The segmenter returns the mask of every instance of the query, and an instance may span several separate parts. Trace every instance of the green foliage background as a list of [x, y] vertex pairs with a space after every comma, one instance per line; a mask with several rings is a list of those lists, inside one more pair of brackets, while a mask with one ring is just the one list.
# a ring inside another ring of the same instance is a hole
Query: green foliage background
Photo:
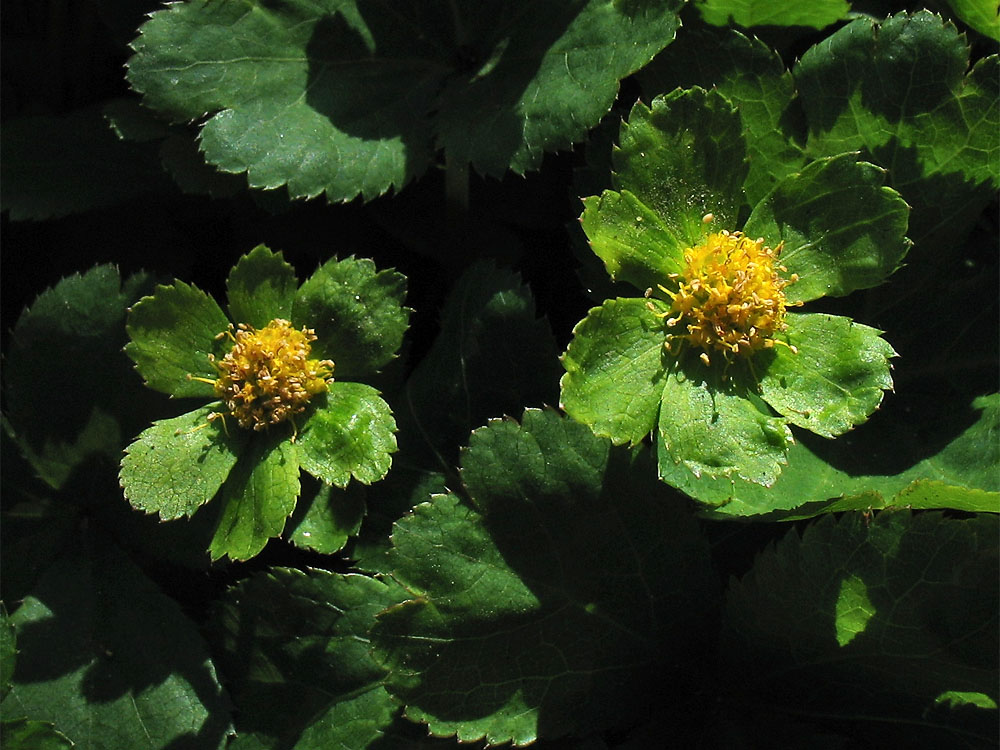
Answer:
[[[979, 0], [922, 3], [756, 0], [343, 0], [14, 3], [3, 14], [2, 190], [4, 355], [0, 567], [0, 740], [5, 748], [267, 748], [384, 750], [513, 744], [600, 750], [658, 747], [993, 747], [997, 733], [1000, 422], [997, 286], [1000, 103], [996, 4]], [[852, 238], [891, 214], [890, 237], [824, 269], [825, 289], [807, 289], [810, 320], [852, 319], [858, 352], [879, 332], [894, 352], [891, 390], [868, 421], [833, 439], [797, 429], [770, 487], [731, 473], [698, 477], [658, 449], [655, 428], [681, 402], [639, 388], [660, 365], [660, 339], [645, 334], [647, 271], [660, 249], [635, 227], [667, 211], [663, 243], [686, 237], [709, 211], [729, 227], [779, 234], [831, 222]], [[231, 449], [206, 440], [206, 385], [182, 380], [189, 371], [212, 377], [206, 345], [179, 320], [207, 309], [209, 339], [233, 318], [262, 326], [278, 312], [347, 322], [328, 346], [344, 388], [297, 446], [274, 438]], [[607, 364], [606, 379], [560, 392], [560, 377], [587, 358]], [[714, 189], [693, 197], [682, 175], [709, 164]], [[698, 100], [708, 108], [663, 117], [662, 103]], [[125, 475], [143, 488], [126, 502], [118, 476], [127, 446]], [[259, 487], [250, 513], [232, 485]], [[865, 193], [844, 189], [844, 172], [864, 176]], [[192, 463], [187, 444], [221, 453]], [[368, 409], [371, 429], [342, 428]], [[153, 444], [176, 447], [175, 460], [162, 461]], [[159, 308], [138, 300], [162, 289]]]

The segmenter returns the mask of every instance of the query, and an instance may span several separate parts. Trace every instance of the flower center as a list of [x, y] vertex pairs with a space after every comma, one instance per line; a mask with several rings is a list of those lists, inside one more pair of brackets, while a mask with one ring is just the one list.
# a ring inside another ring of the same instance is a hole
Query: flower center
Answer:
[[676, 284], [676, 290], [659, 287], [671, 300], [671, 308], [660, 316], [667, 318], [666, 326], [677, 331], [668, 334], [666, 345], [670, 350], [675, 341], [685, 341], [702, 349], [701, 359], [708, 365], [710, 352], [721, 352], [728, 362], [735, 356], [746, 356], [761, 349], [785, 343], [774, 339], [775, 334], [786, 329], [785, 316], [787, 304], [783, 288], [798, 278], [794, 275], [787, 280], [777, 272], [788, 270], [778, 262], [781, 245], [773, 249], [765, 245], [762, 239], [752, 240], [737, 232], [710, 233], [702, 244], [687, 249], [684, 255], [685, 267], [682, 273], [669, 275]]
[[234, 346], [219, 363], [210, 356], [220, 375], [214, 382], [215, 392], [241, 427], [262, 430], [303, 411], [312, 397], [327, 390], [334, 366], [333, 361], [310, 359], [311, 342], [317, 340], [313, 329], [294, 330], [288, 320], [275, 319], [259, 331], [246, 324], [239, 324], [234, 335], [232, 326], [219, 336], [227, 335], [234, 340]]

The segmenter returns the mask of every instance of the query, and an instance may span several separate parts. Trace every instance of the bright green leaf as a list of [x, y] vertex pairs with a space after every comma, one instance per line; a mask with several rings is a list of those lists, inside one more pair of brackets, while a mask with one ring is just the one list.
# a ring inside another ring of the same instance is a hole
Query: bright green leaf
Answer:
[[[799, 440], [789, 449], [788, 463], [775, 485], [769, 489], [734, 478], [695, 478], [688, 472], [674, 470], [665, 480], [714, 509], [721, 516], [749, 516], [774, 512], [772, 518], [792, 520], [846, 510], [912, 505], [916, 508], [952, 508], [968, 511], [997, 511], [1000, 498], [1000, 396], [994, 395], [973, 400], [971, 408], [945, 402], [932, 422], [934, 430], [927, 432], [910, 421], [901, 422], [884, 413], [847, 437], [817, 445]], [[902, 407], [904, 415], [912, 414], [910, 406]], [[922, 418], [930, 418], [931, 412], [925, 407]]]
[[220, 663], [231, 682], [234, 700], [239, 710], [238, 732], [256, 735], [259, 747], [293, 747], [302, 750], [336, 747], [365, 749], [389, 723], [398, 707], [381, 686], [385, 673], [372, 658], [367, 635], [378, 612], [399, 602], [403, 593], [399, 587], [359, 575], [341, 575], [319, 570], [272, 569], [241, 581], [226, 594], [216, 612], [212, 623], [221, 645]]
[[851, 7], [847, 0], [814, 0], [804, 3], [799, 0], [696, 0], [695, 5], [705, 22], [717, 26], [736, 25], [744, 27], [767, 26], [798, 26], [822, 29], [847, 17]]
[[856, 161], [856, 154], [849, 153], [812, 162], [800, 172], [786, 177], [754, 209], [745, 226], [746, 235], [753, 237], [763, 237], [772, 248], [782, 241], [781, 263], [799, 279], [785, 289], [789, 301], [807, 301], [826, 296], [843, 296], [855, 290], [876, 286], [897, 268], [910, 245], [905, 236], [909, 209], [896, 191], [883, 186], [884, 171], [873, 165]]
[[[5, 413], [17, 444], [40, 477], [54, 488], [61, 488], [77, 468], [103, 460], [112, 465], [118, 462], [124, 437], [137, 433], [153, 415], [152, 399], [121, 350], [126, 341], [125, 320], [127, 307], [153, 285], [146, 274], [138, 274], [123, 282], [116, 268], [101, 264], [80, 275], [69, 276], [41, 294], [21, 315], [10, 336], [4, 362]], [[72, 362], [72, 377], [60, 376], [58, 370], [67, 367]]]
[[299, 289], [293, 306], [292, 321], [294, 325], [305, 325], [315, 330], [318, 339], [312, 344], [315, 356], [331, 360], [335, 363], [334, 378], [356, 379], [370, 376], [390, 362], [396, 355], [407, 327], [409, 310], [403, 306], [406, 278], [392, 270], [376, 271], [373, 261], [351, 257], [342, 260], [332, 259], [321, 266]]
[[671, 40], [677, 25], [678, 0], [639, 6], [595, 0], [579, 2], [495, 0], [483, 8], [479, 3], [396, 3], [389, 15], [368, 3], [349, 0], [295, 1], [278, 4], [241, 0], [219, 4], [183, 3], [158, 12], [141, 28], [129, 66], [129, 80], [147, 104], [181, 121], [211, 115], [202, 129], [201, 144], [207, 160], [227, 172], [247, 172], [251, 186], [271, 188], [287, 184], [293, 198], [326, 193], [329, 200], [375, 197], [424, 173], [436, 148], [442, 146], [449, 160], [494, 175], [537, 167], [544, 152], [566, 147], [583, 136], [608, 111], [617, 93], [619, 80], [641, 67]]
[[573, 418], [590, 426], [597, 435], [610, 437], [614, 443], [638, 443], [653, 430], [663, 391], [665, 376], [663, 323], [647, 305], [644, 299], [626, 299], [606, 300], [602, 306], [593, 308], [574, 330], [574, 337], [562, 359], [566, 372], [561, 381], [561, 407]]
[[649, 97], [677, 87], [714, 87], [737, 107], [747, 147], [749, 170], [744, 186], [748, 201], [754, 206], [782, 178], [793, 172], [800, 171], [806, 160], [799, 142], [800, 119], [792, 76], [785, 68], [779, 55], [758, 39], [746, 36], [732, 29], [705, 29], [696, 30], [684, 29], [675, 41], [637, 75]]
[[1000, 41], [1000, 7], [995, 0], [945, 0], [959, 19], [977, 31], [991, 38], [996, 41]]
[[17, 652], [15, 631], [2, 601], [0, 604], [0, 700], [4, 699], [9, 691], [12, 677], [14, 673]]
[[432, 734], [521, 745], [542, 737], [583, 734], [627, 722], [653, 686], [664, 688], [682, 661], [716, 588], [703, 539], [681, 502], [654, 479], [645, 453], [633, 465], [627, 453], [592, 435], [587, 428], [548, 411], [526, 410], [521, 425], [506, 418], [474, 432], [462, 463], [462, 472], [476, 509], [452, 495], [439, 495], [398, 522], [393, 533], [392, 576], [410, 589], [412, 600], [383, 612], [373, 633], [377, 656], [392, 670], [389, 688], [404, 704], [407, 717], [427, 723]]
[[979, 61], [967, 75], [969, 48], [954, 26], [928, 11], [900, 13], [879, 23], [865, 17], [854, 21], [804, 53], [794, 73], [809, 126], [807, 152], [817, 157], [858, 150], [864, 157], [888, 169], [890, 183], [912, 207], [909, 235], [921, 248], [921, 257], [929, 262], [949, 257], [945, 251], [959, 244], [1000, 184], [1000, 76], [995, 55]]
[[270, 538], [281, 535], [286, 519], [294, 509], [300, 489], [299, 468], [295, 447], [279, 429], [252, 439], [223, 487], [221, 494], [222, 510], [209, 551], [214, 561], [227, 554], [232, 560], [247, 560], [259, 553]]
[[7, 750], [68, 750], [75, 745], [64, 735], [56, 730], [51, 722], [30, 721], [26, 719], [17, 719], [9, 721], [5, 719], [0, 725], [0, 744]]
[[158, 285], [153, 295], [144, 297], [130, 309], [127, 326], [131, 340], [125, 347], [126, 352], [136, 364], [136, 368], [150, 387], [177, 397], [212, 397], [215, 393], [211, 384], [193, 380], [189, 376], [214, 380], [219, 376], [209, 359], [209, 355], [221, 358], [226, 344], [215, 337], [229, 329], [230, 321], [211, 297], [195, 287], [176, 280], [172, 286]]
[[719, 228], [734, 230], [742, 201], [742, 188], [747, 175], [747, 154], [739, 116], [732, 104], [716, 91], [693, 88], [656, 97], [648, 108], [641, 102], [636, 103], [621, 128], [620, 147], [613, 154], [615, 190], [629, 190], [644, 205], [654, 212], [680, 244], [679, 253], [670, 247], [665, 250], [681, 262], [683, 249], [699, 243], [707, 232], [703, 217], [712, 213]]
[[457, 446], [464, 442], [471, 430], [497, 414], [516, 413], [524, 407], [555, 403], [558, 399], [557, 382], [560, 371], [555, 342], [548, 321], [538, 318], [531, 292], [518, 275], [483, 262], [471, 266], [453, 286], [441, 313], [441, 329], [432, 346], [408, 379], [401, 413], [396, 415], [400, 422], [400, 441], [409, 433], [415, 440], [400, 447], [413, 463], [426, 454], [432, 466], [442, 464], [445, 471], [457, 460]]
[[359, 485], [350, 485], [343, 490], [318, 482], [308, 494], [305, 490], [297, 503], [295, 511], [288, 523], [286, 536], [295, 546], [325, 554], [335, 554], [344, 547], [349, 538], [357, 534], [366, 513], [365, 497]]
[[775, 346], [769, 353], [773, 356], [760, 376], [761, 396], [768, 404], [794, 424], [826, 437], [834, 437], [867, 420], [882, 401], [884, 391], [893, 388], [888, 359], [896, 354], [877, 330], [854, 322], [844, 317], [821, 314], [793, 314], [787, 316], [787, 341], [796, 351], [787, 346]]
[[[792, 530], [782, 542], [760, 555], [750, 573], [730, 588], [721, 662], [733, 691], [759, 704], [854, 718], [860, 732], [925, 715], [946, 691], [979, 692], [996, 702], [998, 658], [997, 517], [985, 515], [959, 521], [936, 513], [885, 512], [869, 520], [858, 513], [820, 519], [801, 535]], [[987, 746], [995, 737], [996, 713], [969, 724], [960, 719], [921, 722], [919, 733], [933, 732], [937, 739], [931, 746]]]
[[714, 477], [735, 474], [747, 481], [767, 487], [772, 486], [786, 463], [786, 453], [792, 442], [791, 432], [784, 418], [770, 416], [748, 396], [744, 387], [732, 380], [720, 384], [718, 374], [693, 361], [687, 369], [676, 368], [665, 378], [659, 415], [657, 449], [660, 477], [671, 482], [679, 463], [696, 476]]
[[108, 539], [83, 530], [79, 547], [55, 561], [11, 618], [17, 630], [19, 654], [13, 689], [0, 708], [5, 716], [18, 714], [32, 720], [51, 722], [81, 750], [148, 749], [194, 744], [206, 748], [224, 748], [229, 727], [229, 704], [195, 624], [184, 615], [177, 603], [161, 594], [153, 583]]
[[344, 488], [352, 477], [365, 485], [383, 479], [392, 463], [391, 454], [396, 451], [395, 424], [391, 410], [375, 389], [364, 384], [334, 381], [326, 394], [315, 399], [316, 410], [306, 421], [296, 442], [301, 468], [324, 482]]
[[669, 274], [681, 271], [684, 251], [688, 246], [668, 229], [658, 215], [642, 203], [629, 191], [617, 192], [606, 189], [601, 196], [585, 198], [581, 224], [589, 240], [591, 249], [604, 263], [608, 273], [614, 281], [625, 281], [642, 291], [664, 282]]
[[147, 513], [158, 513], [164, 521], [190, 515], [214, 497], [230, 473], [245, 447], [248, 433], [233, 426], [233, 432], [228, 433], [219, 420], [209, 424], [208, 417], [221, 406], [217, 401], [176, 418], [157, 421], [143, 432], [127, 449], [121, 463], [120, 480], [126, 497], [134, 507]]
[[291, 265], [284, 261], [280, 252], [274, 254], [265, 245], [259, 245], [240, 259], [230, 272], [226, 282], [229, 314], [236, 323], [244, 323], [259, 329], [264, 327], [274, 319], [291, 319], [292, 307], [298, 285], [294, 270]]

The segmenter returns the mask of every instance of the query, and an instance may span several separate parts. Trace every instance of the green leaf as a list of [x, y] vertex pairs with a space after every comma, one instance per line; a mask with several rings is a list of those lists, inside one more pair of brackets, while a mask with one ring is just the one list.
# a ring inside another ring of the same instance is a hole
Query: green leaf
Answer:
[[369, 653], [368, 633], [378, 612], [401, 601], [401, 588], [359, 575], [341, 575], [319, 570], [272, 569], [245, 579], [228, 591], [216, 611], [211, 625], [221, 646], [220, 664], [230, 680], [238, 712], [238, 733], [249, 733], [258, 738], [258, 747], [293, 747], [303, 750], [334, 747], [365, 748], [381, 735], [398, 709], [381, 684], [385, 674]]
[[[916, 395], [914, 405], [889, 403], [905, 420], [885, 412], [851, 435], [832, 442], [810, 443], [800, 440], [789, 449], [787, 467], [770, 490], [735, 478], [695, 480], [688, 472], [676, 471], [664, 479], [705, 504], [717, 506], [713, 512], [721, 517], [767, 514], [766, 518], [793, 520], [846, 510], [911, 505], [915, 508], [952, 508], [968, 511], [997, 511], [1000, 500], [1000, 440], [1000, 395], [995, 394], [961, 405], [944, 400], [933, 411], [925, 396]], [[919, 414], [922, 422], [914, 423], [911, 414]]]
[[407, 381], [404, 406], [399, 416], [401, 442], [408, 433], [415, 439], [409, 444], [400, 447], [412, 463], [424, 454], [447, 470], [457, 461], [457, 447], [467, 439], [469, 432], [497, 414], [517, 413], [526, 406], [540, 406], [558, 401], [556, 385], [560, 371], [554, 338], [547, 320], [538, 318], [531, 292], [516, 273], [498, 269], [488, 262], [478, 262], [465, 272], [452, 288], [442, 310], [440, 331], [432, 346]]
[[767, 26], [798, 26], [822, 29], [848, 16], [851, 6], [847, 0], [814, 0], [805, 4], [797, 0], [696, 0], [695, 5], [705, 22], [718, 26], [736, 25], [744, 27]]
[[589, 240], [591, 249], [604, 263], [608, 273], [614, 281], [625, 281], [642, 291], [653, 288], [667, 279], [668, 275], [682, 271], [683, 252], [688, 246], [668, 229], [660, 217], [627, 190], [620, 193], [606, 189], [601, 196], [585, 198], [581, 224]]
[[251, 186], [271, 188], [287, 184], [292, 197], [311, 197], [324, 192], [330, 201], [373, 198], [424, 173], [436, 148], [443, 148], [450, 163], [475, 165], [483, 174], [500, 175], [510, 167], [519, 173], [538, 166], [544, 152], [566, 147], [580, 138], [608, 111], [617, 93], [619, 80], [643, 66], [674, 37], [680, 0], [639, 6], [629, 3], [492, 0], [485, 8], [478, 3], [396, 3], [388, 15], [369, 3], [350, 0], [293, 1], [279, 4], [241, 0], [222, 4], [183, 3], [154, 13], [135, 39], [127, 77], [146, 103], [180, 121], [211, 115], [202, 128], [201, 143], [207, 160], [227, 172], [247, 172]]
[[312, 345], [316, 356], [334, 361], [336, 378], [355, 379], [369, 377], [389, 363], [396, 355], [407, 327], [409, 310], [403, 306], [406, 280], [404, 276], [392, 270], [376, 271], [373, 261], [350, 257], [342, 260], [332, 259], [321, 266], [298, 290], [293, 307], [292, 323], [313, 328], [318, 338]]
[[357, 534], [366, 513], [364, 493], [358, 485], [351, 485], [342, 490], [316, 481], [310, 492], [304, 491], [287, 526], [287, 537], [295, 546], [325, 554], [334, 554], [344, 547], [349, 538]]
[[994, 0], [945, 0], [958, 18], [972, 28], [996, 41], [1000, 41], [1000, 9]]
[[739, 116], [729, 101], [716, 91], [693, 88], [656, 97], [648, 108], [639, 101], [634, 105], [627, 121], [622, 123], [619, 148], [613, 154], [615, 189], [631, 191], [640, 202], [655, 213], [679, 243], [677, 250], [668, 247], [667, 252], [681, 262], [683, 250], [700, 242], [707, 232], [704, 216], [711, 213], [720, 228], [734, 229], [743, 200], [742, 188], [747, 175], [747, 156]]
[[857, 161], [857, 154], [849, 153], [813, 161], [800, 172], [787, 176], [754, 209], [745, 226], [746, 235], [753, 237], [763, 237], [772, 248], [782, 241], [781, 262], [790, 274], [797, 274], [799, 279], [785, 289], [790, 302], [813, 300], [825, 296], [843, 296], [855, 290], [876, 286], [898, 268], [910, 245], [905, 236], [909, 209], [897, 192], [883, 185], [885, 172], [874, 165]]
[[280, 428], [261, 435], [255, 435], [221, 490], [222, 511], [209, 549], [213, 561], [227, 554], [231, 560], [247, 560], [258, 554], [264, 547], [269, 539], [280, 535], [287, 519], [294, 509], [300, 491], [298, 462], [295, 447]]
[[155, 144], [122, 142], [104, 120], [101, 103], [69, 112], [64, 116], [11, 117], [5, 120], [0, 141], [0, 149], [4, 154], [2, 176], [4, 187], [0, 207], [14, 220], [43, 220], [106, 207], [126, 206], [149, 196], [177, 193], [162, 167]]
[[0, 742], [6, 750], [68, 750], [75, 745], [64, 735], [56, 730], [51, 722], [30, 721], [26, 719], [5, 720], [0, 725]]
[[882, 401], [884, 391], [893, 388], [888, 359], [896, 354], [877, 329], [855, 323], [848, 318], [822, 314], [791, 314], [786, 317], [788, 342], [797, 352], [786, 346], [776, 346], [770, 351], [773, 356], [760, 377], [761, 396], [768, 404], [794, 424], [826, 437], [834, 437], [867, 420]]
[[742, 124], [749, 165], [744, 188], [750, 205], [754, 205], [769, 192], [778, 181], [792, 172], [800, 171], [806, 160], [799, 142], [800, 117], [794, 82], [778, 54], [756, 38], [746, 36], [732, 29], [704, 29], [697, 30], [684, 29], [675, 41], [637, 75], [649, 97], [670, 90], [677, 86], [715, 88], [736, 106]]
[[154, 422], [127, 449], [122, 459], [119, 478], [126, 497], [134, 507], [147, 513], [158, 513], [162, 520], [171, 520], [190, 515], [214, 497], [227, 478], [246, 446], [249, 433], [234, 426], [229, 435], [219, 422], [208, 423], [208, 417], [222, 404], [215, 402], [178, 417]]
[[476, 61], [465, 70], [459, 70], [455, 81], [444, 89], [437, 130], [438, 144], [458, 163], [471, 162], [481, 174], [500, 176], [508, 168], [519, 174], [539, 166], [544, 152], [565, 148], [581, 138], [608, 112], [618, 93], [618, 81], [642, 67], [674, 38], [682, 3], [675, 0], [654, 3], [542, 0], [494, 0], [486, 5], [467, 1], [452, 5], [454, 17], [445, 25], [457, 24], [457, 37], [472, 47]]
[[[904, 512], [882, 512], [869, 521], [856, 512], [836, 520], [828, 515], [799, 535], [795, 530], [759, 557], [750, 573], [732, 586], [727, 597], [722, 663], [731, 689], [755, 703], [852, 719], [863, 743], [864, 734], [888, 726], [918, 722], [917, 733], [933, 733], [937, 741], [922, 740], [919, 744], [940, 747], [986, 746], [995, 739], [996, 713], [988, 713], [972, 723], [935, 715], [935, 721], [920, 721], [947, 691], [978, 692], [997, 700], [998, 630], [996, 516], [981, 516], [965, 520], [949, 519], [938, 513], [911, 514]], [[898, 740], [888, 746], [915, 746]]]
[[0, 708], [4, 716], [19, 715], [34, 721], [51, 722], [82, 750], [113, 748], [159, 748], [170, 746], [224, 747], [229, 728], [228, 701], [215, 675], [215, 669], [195, 624], [107, 539], [83, 528], [77, 537], [79, 546], [55, 561], [12, 617], [20, 650], [13, 688]]
[[561, 360], [566, 371], [561, 380], [561, 408], [573, 418], [590, 426], [597, 435], [611, 438], [615, 444], [640, 442], [654, 429], [665, 380], [663, 323], [647, 305], [646, 299], [626, 299], [606, 300], [602, 306], [591, 309], [587, 316], [574, 329], [573, 338]]
[[230, 272], [226, 283], [229, 314], [236, 323], [245, 323], [258, 329], [263, 328], [275, 318], [290, 320], [298, 281], [291, 265], [284, 261], [281, 252], [273, 253], [265, 245], [258, 245], [249, 253], [241, 258]]
[[922, 259], [931, 262], [950, 257], [946, 250], [959, 245], [1000, 184], [1000, 140], [995, 136], [1000, 125], [1000, 76], [995, 55], [979, 61], [967, 75], [969, 49], [952, 24], [925, 10], [912, 14], [900, 13], [880, 23], [864, 18], [852, 22], [806, 52], [793, 71], [809, 126], [807, 152], [817, 157], [858, 150], [868, 159], [889, 169], [890, 183], [913, 208], [908, 235], [918, 244]]
[[213, 397], [214, 391], [212, 384], [190, 379], [188, 375], [214, 380], [219, 376], [209, 359], [209, 354], [221, 358], [227, 343], [215, 337], [229, 329], [230, 322], [216, 302], [202, 291], [181, 281], [175, 281], [171, 286], [158, 285], [153, 295], [144, 297], [130, 309], [127, 326], [131, 341], [124, 347], [149, 387], [177, 397]]
[[17, 653], [15, 632], [3, 602], [0, 602], [0, 702], [5, 697], [9, 691], [15, 667]]
[[304, 470], [321, 480], [339, 487], [345, 487], [352, 477], [364, 484], [370, 484], [384, 478], [392, 462], [391, 455], [396, 449], [396, 426], [391, 409], [374, 388], [360, 383], [336, 382], [331, 383], [327, 393], [315, 399], [317, 406], [315, 412], [307, 419], [297, 440], [299, 462]]
[[705, 367], [697, 360], [685, 368], [676, 367], [665, 379], [659, 415], [657, 449], [660, 478], [673, 484], [677, 463], [682, 465], [697, 477], [736, 476], [768, 488], [773, 485], [786, 462], [786, 454], [793, 440], [785, 419], [768, 415], [749, 395], [745, 387], [731, 379], [723, 383], [718, 373]]
[[592, 732], [629, 721], [653, 685], [663, 689], [684, 673], [687, 644], [712, 606], [715, 587], [705, 542], [681, 502], [655, 480], [645, 453], [633, 465], [625, 450], [609, 451], [609, 442], [594, 437], [585, 427], [547, 411], [525, 410], [522, 426], [511, 420], [497, 420], [474, 432], [462, 462], [462, 473], [475, 508], [450, 495], [439, 495], [396, 524], [393, 534], [392, 576], [410, 590], [411, 600], [380, 613], [373, 635], [377, 657], [392, 669], [390, 691], [406, 704], [406, 717], [427, 723], [431, 734], [522, 745], [540, 738]]
[[[146, 274], [138, 274], [123, 282], [116, 267], [101, 264], [80, 275], [69, 276], [41, 294], [20, 316], [9, 338], [4, 364], [5, 412], [19, 448], [42, 479], [54, 488], [61, 488], [78, 468], [99, 463], [118, 464], [124, 436], [135, 434], [152, 418], [154, 409], [150, 396], [121, 350], [126, 341], [125, 320], [127, 307], [152, 285]], [[59, 376], [57, 363], [72, 363], [72, 377]]]

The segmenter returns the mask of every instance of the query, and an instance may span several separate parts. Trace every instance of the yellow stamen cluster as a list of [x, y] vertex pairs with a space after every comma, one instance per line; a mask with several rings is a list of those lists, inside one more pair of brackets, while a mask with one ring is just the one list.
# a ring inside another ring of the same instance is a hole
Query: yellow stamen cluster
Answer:
[[787, 304], [783, 288], [798, 278], [793, 275], [787, 280], [777, 273], [788, 269], [778, 263], [781, 245], [773, 249], [765, 245], [763, 239], [752, 240], [737, 232], [710, 233], [702, 244], [687, 249], [684, 254], [685, 268], [681, 274], [669, 274], [676, 289], [659, 286], [671, 301], [670, 310], [657, 314], [664, 318], [668, 328], [678, 328], [684, 332], [668, 333], [666, 345], [670, 351], [679, 339], [702, 349], [701, 360], [710, 364], [709, 352], [721, 352], [727, 361], [779, 344], [788, 345], [773, 337], [788, 327], [784, 320]]
[[311, 342], [317, 340], [313, 329], [294, 330], [288, 320], [275, 319], [259, 331], [245, 323], [222, 333], [219, 337], [227, 335], [235, 342], [231, 350], [220, 362], [209, 356], [220, 375], [214, 382], [215, 392], [240, 426], [260, 431], [302, 412], [312, 397], [327, 390], [334, 366], [333, 361], [310, 359]]

